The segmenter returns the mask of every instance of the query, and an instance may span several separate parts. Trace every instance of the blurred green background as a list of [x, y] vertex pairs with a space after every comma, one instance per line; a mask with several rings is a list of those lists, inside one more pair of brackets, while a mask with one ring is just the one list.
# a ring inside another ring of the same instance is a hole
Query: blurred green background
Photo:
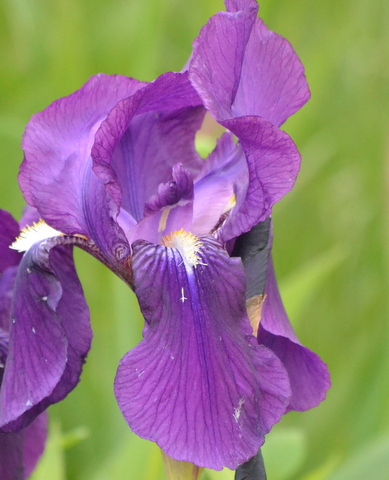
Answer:
[[[301, 341], [328, 362], [334, 384], [325, 402], [310, 412], [288, 414], [269, 435], [263, 450], [269, 480], [387, 480], [389, 476], [389, 356], [388, 263], [389, 43], [389, 2], [385, 0], [262, 0], [260, 14], [269, 27], [289, 39], [305, 65], [312, 96], [310, 103], [284, 125], [303, 154], [302, 170], [295, 189], [274, 208], [275, 241], [274, 258], [285, 304]], [[191, 43], [209, 16], [224, 8], [221, 0], [65, 0], [0, 0], [0, 146], [0, 206], [18, 217], [24, 203], [15, 180], [22, 157], [20, 143], [23, 130], [30, 116], [53, 101], [79, 88], [92, 75], [99, 72], [124, 74], [148, 81], [168, 70], [180, 70], [191, 52]], [[51, 408], [51, 438], [44, 458], [33, 480], [161, 480], [165, 479], [159, 449], [131, 433], [122, 418], [111, 390], [118, 360], [141, 339], [142, 322], [134, 295], [110, 272], [82, 252], [77, 252], [77, 264], [92, 315], [94, 343], [79, 386], [64, 402]], [[233, 479], [232, 472], [205, 473], [203, 479]]]

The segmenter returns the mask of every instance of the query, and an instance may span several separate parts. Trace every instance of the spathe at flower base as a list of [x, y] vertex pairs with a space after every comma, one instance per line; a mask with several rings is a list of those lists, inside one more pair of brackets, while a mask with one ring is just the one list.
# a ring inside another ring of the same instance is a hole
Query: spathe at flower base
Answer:
[[162, 451], [163, 461], [164, 462], [167, 480], [198, 480], [202, 474], [205, 468], [201, 468], [191, 463], [182, 461], [175, 460], [167, 455]]

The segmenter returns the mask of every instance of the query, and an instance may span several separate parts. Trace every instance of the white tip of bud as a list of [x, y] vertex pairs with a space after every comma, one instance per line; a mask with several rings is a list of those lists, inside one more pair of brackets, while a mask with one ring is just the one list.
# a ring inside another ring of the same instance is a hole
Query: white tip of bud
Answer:
[[29, 250], [34, 244], [47, 239], [50, 238], [62, 235], [64, 234], [51, 227], [42, 219], [37, 222], [35, 222], [30, 226], [25, 227], [20, 233], [20, 234], [16, 239], [10, 246], [10, 248], [18, 251], [19, 252], [25, 252]]

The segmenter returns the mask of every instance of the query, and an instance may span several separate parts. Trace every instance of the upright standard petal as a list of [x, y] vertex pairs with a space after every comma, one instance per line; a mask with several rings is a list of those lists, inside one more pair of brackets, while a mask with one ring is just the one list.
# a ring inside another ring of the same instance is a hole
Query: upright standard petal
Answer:
[[19, 183], [27, 202], [38, 209], [41, 215], [49, 225], [67, 234], [79, 233], [92, 238], [102, 251], [109, 257], [125, 245], [125, 238], [116, 222], [120, 201], [120, 186], [111, 179], [100, 179], [93, 171], [91, 152], [96, 132], [109, 112], [120, 100], [131, 95], [144, 86], [141, 82], [126, 77], [104, 75], [100, 74], [93, 77], [79, 90], [69, 96], [57, 100], [43, 111], [33, 116], [28, 124], [23, 138], [24, 160], [20, 170]]
[[195, 132], [200, 128], [205, 112], [198, 95], [187, 78], [187, 74], [168, 73], [161, 76], [135, 95], [120, 102], [110, 113], [97, 133], [95, 144], [92, 151], [96, 171], [99, 176], [118, 178], [122, 192], [122, 206], [138, 223], [142, 218], [145, 203], [155, 194], [160, 183], [165, 183], [170, 180], [172, 167], [179, 162], [193, 175], [201, 168], [201, 159], [194, 147]]
[[[18, 270], [13, 295], [9, 349], [0, 395], [0, 427], [5, 431], [20, 429], [27, 425], [49, 405], [62, 399], [77, 385], [85, 358], [89, 350], [92, 335], [89, 323], [89, 313], [74, 266], [71, 246], [56, 246], [57, 239], [50, 239], [34, 245], [23, 257]], [[67, 237], [63, 237], [62, 242], [66, 242]]]
[[266, 297], [262, 307], [262, 313], [260, 327], [258, 333], [258, 341], [273, 351], [282, 362], [288, 373], [292, 391], [292, 396], [287, 410], [305, 411], [316, 406], [325, 399], [326, 393], [331, 385], [329, 373], [327, 366], [319, 356], [301, 344], [294, 332], [284, 308], [279, 292], [275, 276], [272, 259], [270, 257], [269, 262], [265, 293]]
[[252, 0], [238, 1], [226, 1], [227, 12], [220, 12], [212, 17], [203, 28], [194, 44], [189, 70], [190, 79], [201, 97], [206, 107], [218, 121], [245, 115], [258, 115], [278, 126], [305, 104], [310, 95], [302, 64], [288, 41], [268, 29], [257, 16], [258, 7], [257, 2]]
[[212, 237], [197, 237], [182, 231], [173, 233], [183, 238], [169, 239], [177, 248], [154, 245], [144, 241], [135, 242], [133, 262], [135, 291], [146, 321], [144, 340], [124, 357], [120, 363], [115, 382], [115, 392], [120, 408], [133, 431], [142, 437], [156, 442], [172, 458], [219, 470], [225, 466], [233, 469], [256, 454], [271, 426], [279, 420], [288, 403], [290, 392], [287, 375], [281, 363], [271, 351], [258, 345], [250, 327], [245, 308], [245, 285], [243, 269], [239, 259], [232, 259]]

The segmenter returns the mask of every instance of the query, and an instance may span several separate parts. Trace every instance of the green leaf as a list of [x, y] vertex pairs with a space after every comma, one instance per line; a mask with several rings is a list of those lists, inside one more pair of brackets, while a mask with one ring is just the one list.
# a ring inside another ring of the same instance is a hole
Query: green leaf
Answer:
[[269, 479], [274, 480], [287, 480], [300, 468], [305, 460], [307, 451], [307, 444], [305, 435], [303, 431], [298, 429], [288, 429], [274, 428], [271, 433], [267, 436], [264, 444], [262, 450], [266, 472]]
[[[302, 267], [294, 273], [288, 278], [280, 282], [280, 289], [285, 306], [290, 317], [294, 319], [298, 319], [304, 307], [308, 302], [310, 298], [317, 290], [320, 287], [326, 283], [328, 275], [346, 258], [346, 252], [340, 247], [335, 247]], [[293, 321], [294, 325], [296, 325], [296, 321]]]
[[160, 450], [156, 444], [139, 438], [131, 432], [127, 441], [123, 443], [120, 447], [115, 449], [112, 455], [103, 461], [97, 469], [94, 475], [88, 476], [88, 480], [105, 480], [109, 479], [116, 480], [130, 478], [146, 480], [165, 480], [166, 476], [164, 472], [162, 457]]

